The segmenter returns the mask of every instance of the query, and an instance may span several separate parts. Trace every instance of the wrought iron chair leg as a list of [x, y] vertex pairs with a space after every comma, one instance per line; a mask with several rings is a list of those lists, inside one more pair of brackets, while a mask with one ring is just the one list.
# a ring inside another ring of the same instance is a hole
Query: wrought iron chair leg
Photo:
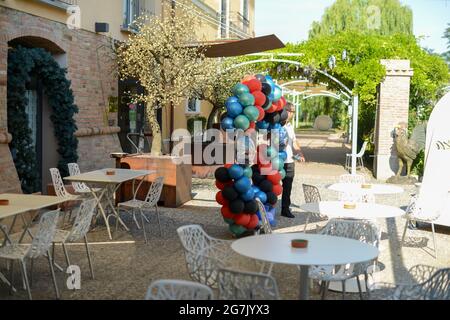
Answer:
[[157, 205], [155, 208], [158, 220], [159, 227], [160, 233], [161, 238], [163, 235], [161, 225], [160, 217]]
[[325, 300], [326, 295], [328, 291], [329, 283], [330, 282], [324, 281], [325, 285], [324, 283], [324, 288], [322, 292], [322, 296], [321, 299], [324, 300]]
[[91, 274], [91, 278], [94, 279], [94, 273], [92, 261], [90, 253], [89, 246], [86, 234], [84, 237], [85, 246], [88, 259], [89, 266]]
[[342, 281], [342, 299], [345, 300], [346, 287], [346, 283], [345, 282], [347, 281], [344, 281], [346, 280]]
[[56, 299], [60, 300], [60, 295], [58, 287], [57, 282], [53, 265], [53, 260], [50, 254], [50, 252], [48, 249], [47, 255], [49, 266], [53, 282], [55, 292], [56, 296]]
[[145, 240], [145, 243], [148, 244], [148, 241], [146, 231], [145, 224], [142, 211], [140, 209], [140, 214], [142, 226], [144, 236]]
[[22, 275], [25, 283], [28, 296], [29, 300], [32, 300], [32, 298], [30, 286], [29, 284], [27, 272], [25, 262], [24, 260], [20, 260]]
[[66, 246], [65, 247], [65, 243], [62, 243], [62, 246], [66, 261], [67, 265], [68, 268], [71, 264], [70, 263], [69, 257]]
[[401, 244], [403, 247], [404, 243], [404, 242], [407, 230], [410, 220], [408, 219], [406, 219], [406, 221], [402, 237]]
[[359, 276], [356, 276], [356, 277], [358, 288], [360, 299], [360, 300], [364, 300], [363, 297], [361, 285], [360, 281]]
[[364, 274], [365, 281], [366, 293], [368, 298], [370, 299], [370, 293], [368, 281], [368, 275], [366, 271]]
[[437, 259], [438, 258], [437, 249], [435, 234], [435, 228], [434, 223], [431, 223], [432, 232], [433, 242], [434, 249], [435, 255], [435, 259]]
[[14, 286], [13, 288], [14, 276], [14, 260], [11, 260], [10, 263], [10, 281], [9, 279], [10, 283], [9, 294], [11, 295], [13, 294], [13, 290]]
[[34, 259], [30, 259], [30, 275], [29, 279], [30, 287], [31, 289], [33, 286], [33, 273]]
[[308, 224], [309, 222], [310, 214], [309, 212], [305, 214], [307, 215], [306, 218], [304, 230], [304, 233], [307, 229]]

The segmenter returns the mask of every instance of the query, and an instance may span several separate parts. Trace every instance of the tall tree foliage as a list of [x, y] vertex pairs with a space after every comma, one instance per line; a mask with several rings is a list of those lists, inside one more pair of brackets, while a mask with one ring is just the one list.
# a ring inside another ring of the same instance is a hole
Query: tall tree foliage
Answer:
[[444, 53], [442, 55], [447, 62], [450, 67], [450, 22], [444, 33], [443, 38], [447, 40], [447, 48], [448, 50]]
[[412, 12], [410, 8], [401, 4], [399, 0], [337, 0], [334, 4], [326, 9], [320, 21], [313, 22], [309, 35], [310, 38], [325, 35], [333, 35], [345, 30], [351, 30], [355, 31], [385, 35], [391, 35], [397, 33], [412, 34], [413, 30], [413, 19]]

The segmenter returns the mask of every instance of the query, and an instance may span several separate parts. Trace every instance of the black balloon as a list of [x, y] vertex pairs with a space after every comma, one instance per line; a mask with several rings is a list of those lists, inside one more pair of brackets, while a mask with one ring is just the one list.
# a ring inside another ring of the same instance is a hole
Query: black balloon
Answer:
[[273, 188], [273, 184], [269, 181], [265, 179], [261, 182], [260, 182], [258, 186], [261, 190], [262, 191], [266, 193], [271, 192], [272, 192]]
[[227, 200], [231, 202], [238, 198], [239, 196], [238, 192], [231, 186], [226, 186], [222, 192], [223, 197]]
[[216, 180], [220, 181], [221, 182], [226, 182], [230, 181], [230, 178], [228, 174], [228, 170], [222, 166], [215, 171], [215, 176]]
[[272, 92], [272, 86], [271, 88], [270, 84], [266, 83], [262, 83], [262, 92], [267, 96], [269, 96]]
[[230, 202], [229, 205], [230, 211], [235, 214], [239, 214], [243, 212], [245, 207], [245, 205], [244, 201], [240, 200], [241, 199], [237, 199], [235, 200]]
[[264, 110], [267, 109], [272, 102], [267, 96], [266, 99], [263, 105], [261, 106]]
[[259, 172], [259, 166], [257, 164], [253, 164], [255, 165], [251, 165], [253, 166], [251, 167], [253, 172]]
[[254, 77], [262, 83], [266, 83], [266, 81], [267, 81], [265, 76], [261, 74], [258, 74]]
[[252, 214], [256, 213], [258, 211], [258, 207], [256, 202], [255, 200], [251, 200], [251, 201], [245, 203], [244, 209], [243, 212], [247, 213]]
[[264, 120], [270, 123], [271, 124], [275, 124], [280, 122], [281, 117], [279, 112], [274, 112], [272, 113], [266, 113]]
[[265, 176], [264, 178], [259, 172], [254, 172], [252, 178], [254, 185], [258, 185], [263, 181], [265, 180]]
[[278, 199], [278, 198], [275, 193], [271, 192], [268, 192], [267, 195], [267, 203], [273, 206], [277, 203]]

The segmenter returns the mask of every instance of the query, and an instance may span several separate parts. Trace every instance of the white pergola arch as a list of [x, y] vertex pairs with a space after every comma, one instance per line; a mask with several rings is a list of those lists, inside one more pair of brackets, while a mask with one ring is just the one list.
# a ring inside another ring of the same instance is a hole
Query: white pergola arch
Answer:
[[[313, 68], [313, 70], [323, 75], [339, 86], [339, 92], [346, 96], [348, 99], [348, 106], [351, 107], [352, 119], [351, 132], [352, 150], [351, 173], [356, 175], [356, 164], [357, 144], [358, 122], [359, 99], [357, 95], [353, 95], [352, 91], [340, 81], [331, 75], [324, 71], [319, 69]], [[302, 56], [302, 54], [290, 53], [258, 53], [247, 55], [250, 56], [265, 56], [266, 58], [251, 60], [236, 64], [225, 70], [226, 71], [232, 69], [241, 67], [246, 65], [255, 64], [275, 62], [289, 64], [304, 67], [301, 63], [297, 61], [286, 59], [283, 57]], [[341, 97], [335, 93], [330, 92], [321, 94], [325, 95], [326, 94], [333, 97], [338, 97], [339, 100], [343, 101]], [[292, 81], [291, 84], [298, 80], [298, 84], [306, 79], [301, 79]], [[316, 96], [320, 95], [319, 92]], [[283, 85], [286, 86], [287, 83]]]

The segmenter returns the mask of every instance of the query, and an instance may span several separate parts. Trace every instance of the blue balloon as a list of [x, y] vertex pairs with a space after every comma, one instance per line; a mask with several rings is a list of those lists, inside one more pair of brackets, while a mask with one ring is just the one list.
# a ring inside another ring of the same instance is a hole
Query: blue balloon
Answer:
[[281, 124], [279, 123], [274, 123], [276, 124], [271, 124], [271, 129], [274, 130], [280, 130], [281, 128]]
[[221, 126], [223, 130], [234, 129], [234, 122], [233, 118], [229, 117], [226, 117], [222, 120], [221, 125]]
[[260, 121], [256, 123], [257, 128], [261, 130], [268, 130], [270, 125], [270, 123], [264, 120], [262, 121]]
[[239, 101], [238, 97], [234, 96], [230, 96], [232, 97], [228, 98], [225, 104], [227, 106], [229, 105], [227, 104], [234, 103], [239, 102]]
[[272, 88], [272, 93], [274, 90], [276, 85], [272, 78], [269, 76], [269, 80], [266, 75], [266, 81]]
[[254, 196], [255, 195], [259, 192], [261, 191], [257, 186], [253, 185], [251, 186], [253, 187], [251, 187], [254, 192]]
[[241, 194], [241, 198], [242, 200], [247, 202], [252, 200], [254, 199], [255, 193], [252, 187], [249, 188], [251, 189], [248, 189], [246, 193]]
[[237, 179], [241, 178], [244, 174], [244, 169], [240, 166], [236, 164], [234, 164], [228, 169], [228, 173], [231, 178], [233, 179]]
[[245, 176], [235, 181], [234, 187], [238, 192], [242, 194], [247, 193], [250, 189], [251, 191], [251, 180], [247, 177]]
[[274, 100], [275, 98], [273, 91], [268, 97], [268, 99], [272, 101], [273, 102], [277, 102]]
[[279, 158], [283, 160], [284, 161], [288, 160], [287, 159], [287, 153], [286, 151], [282, 151], [280, 152], [279, 153]]
[[267, 197], [266, 193], [265, 193], [261, 191], [260, 190], [257, 194], [256, 192], [255, 198], [259, 198], [259, 199], [264, 205], [267, 201]]
[[282, 89], [280, 87], [276, 85], [273, 91], [274, 98], [273, 101], [276, 102], [280, 100], [282, 96]]
[[235, 118], [243, 112], [243, 108], [241, 104], [238, 102], [231, 102], [233, 103], [229, 103], [226, 105], [228, 117]]
[[266, 216], [268, 220], [272, 227], [274, 227], [276, 226], [276, 222], [275, 218], [276, 214], [276, 209], [275, 207], [265, 206], [266, 210]]

